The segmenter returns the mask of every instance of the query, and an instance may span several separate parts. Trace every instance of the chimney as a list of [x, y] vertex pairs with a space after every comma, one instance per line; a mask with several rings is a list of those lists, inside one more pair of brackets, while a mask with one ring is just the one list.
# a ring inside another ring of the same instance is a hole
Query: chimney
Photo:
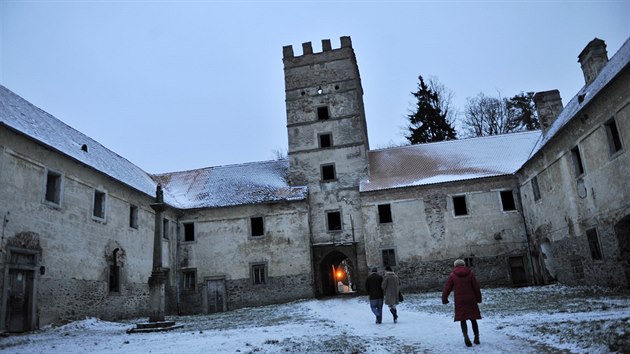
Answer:
[[578, 56], [578, 61], [581, 65], [586, 85], [588, 86], [597, 76], [605, 65], [608, 63], [608, 59], [605, 41], [597, 38], [593, 38]]
[[545, 135], [555, 120], [559, 115], [563, 109], [562, 101], [558, 90], [549, 90], [551, 91], [537, 92], [533, 97], [535, 106], [538, 113], [540, 125], [544, 135]]

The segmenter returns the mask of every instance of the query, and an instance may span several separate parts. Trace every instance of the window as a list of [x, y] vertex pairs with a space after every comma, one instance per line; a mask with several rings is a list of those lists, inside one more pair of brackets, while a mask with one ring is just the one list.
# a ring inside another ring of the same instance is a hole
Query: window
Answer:
[[120, 274], [119, 257], [120, 249], [116, 248], [112, 254], [112, 258], [110, 263], [109, 276], [109, 292], [116, 292], [114, 293], [120, 292]]
[[185, 242], [194, 241], [195, 239], [195, 232], [194, 223], [185, 223], [183, 224], [184, 228], [184, 240]]
[[516, 206], [513, 191], [511, 190], [507, 190], [509, 191], [502, 191], [501, 190], [500, 195], [502, 206], [502, 210], [505, 211], [512, 211], [516, 210]]
[[318, 120], [325, 120], [329, 119], [329, 113], [328, 108], [327, 106], [317, 107], [317, 112]]
[[252, 264], [251, 267], [251, 277], [253, 285], [257, 285], [266, 284], [266, 265], [263, 263], [259, 264]]
[[466, 201], [466, 196], [464, 195], [462, 196], [455, 196], [452, 198], [453, 202], [454, 214], [455, 216], [459, 216], [468, 215], [468, 213]]
[[465, 263], [466, 268], [467, 267], [472, 267], [474, 266], [473, 257], [466, 257], [463, 259]]
[[59, 205], [61, 200], [61, 184], [62, 178], [60, 174], [52, 171], [47, 172], [46, 184], [45, 199], [47, 202]]
[[531, 181], [534, 199], [534, 201], [536, 201], [540, 199], [541, 197], [537, 176], [534, 176]]
[[319, 134], [318, 139], [319, 137], [319, 147], [322, 148], [328, 148], [332, 146], [332, 134], [330, 133], [322, 133], [324, 134]]
[[163, 228], [162, 230], [163, 234], [163, 238], [168, 239], [169, 239], [170, 235], [170, 223], [168, 219], [164, 218], [163, 219]]
[[611, 155], [621, 150], [622, 148], [621, 140], [620, 135], [614, 118], [609, 120], [609, 121], [605, 123], [605, 127], [609, 145], [609, 150]]
[[581, 157], [579, 147], [577, 146], [572, 149], [571, 150], [572, 160], [573, 160], [575, 176], [577, 177], [583, 174], [584, 172], [584, 168]]
[[384, 267], [388, 266], [392, 267], [396, 266], [396, 260], [395, 253], [394, 249], [385, 249], [383, 250], [382, 251], [382, 257], [383, 265]]
[[183, 290], [188, 291], [190, 291], [195, 290], [196, 286], [196, 271], [194, 270], [184, 270], [186, 271], [182, 271], [182, 286]]
[[264, 222], [263, 217], [252, 217], [251, 219], [250, 217], [251, 231], [251, 236], [253, 237], [260, 236], [264, 236]]
[[597, 230], [594, 228], [586, 230], [586, 234], [591, 254], [592, 259], [597, 260], [601, 260], [602, 258], [602, 254], [598, 236]]
[[105, 219], [106, 198], [106, 194], [103, 192], [95, 189], [94, 193], [93, 216], [101, 219]]
[[130, 205], [129, 214], [129, 226], [132, 228], [137, 229], [138, 227], [138, 207], [134, 205]]
[[381, 204], [383, 205], [378, 205], [379, 221], [379, 223], [391, 223], [392, 221], [391, 206], [390, 204]]
[[338, 231], [342, 230], [341, 215], [339, 211], [330, 211], [332, 212], [327, 212], [327, 227], [328, 231]]
[[335, 168], [334, 164], [329, 164], [325, 165], [322, 165], [321, 168], [322, 181], [328, 181], [335, 180], [336, 178], [335, 172]]

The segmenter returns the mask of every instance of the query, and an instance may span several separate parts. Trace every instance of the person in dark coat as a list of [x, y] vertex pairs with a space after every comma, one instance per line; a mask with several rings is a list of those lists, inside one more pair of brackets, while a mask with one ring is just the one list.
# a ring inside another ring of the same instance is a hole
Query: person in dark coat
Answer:
[[384, 293], [385, 301], [384, 301], [389, 307], [389, 309], [393, 316], [394, 323], [397, 323], [398, 316], [396, 306], [399, 302], [399, 286], [400, 284], [399, 279], [390, 266], [385, 266], [385, 273], [383, 277], [382, 288]]
[[376, 317], [376, 324], [381, 324], [382, 322], [383, 294], [382, 290], [381, 285], [383, 278], [382, 276], [378, 274], [378, 271], [376, 267], [371, 269], [371, 274], [367, 277], [365, 285], [366, 290], [368, 294], [370, 305], [372, 311]]
[[478, 325], [476, 320], [481, 319], [480, 311], [478, 305], [482, 300], [479, 284], [470, 268], [466, 267], [463, 259], [457, 259], [454, 263], [454, 269], [450, 274], [444, 286], [442, 294], [442, 304], [449, 304], [448, 298], [449, 294], [454, 290], [455, 313], [454, 321], [460, 321], [460, 325], [463, 333], [466, 346], [470, 347], [472, 344], [468, 335], [466, 321], [470, 319], [474, 334], [474, 343], [479, 345], [479, 332]]

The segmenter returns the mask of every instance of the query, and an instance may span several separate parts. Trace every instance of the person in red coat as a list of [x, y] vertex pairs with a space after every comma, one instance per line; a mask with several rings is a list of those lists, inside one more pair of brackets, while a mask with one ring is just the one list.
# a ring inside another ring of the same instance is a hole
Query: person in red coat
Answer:
[[478, 303], [482, 302], [480, 287], [471, 269], [465, 266], [465, 262], [461, 259], [457, 259], [454, 263], [454, 269], [450, 274], [443, 288], [442, 295], [442, 304], [449, 304], [448, 298], [450, 293], [454, 290], [455, 313], [454, 321], [460, 321], [460, 323], [466, 346], [470, 347], [472, 344], [469, 338], [468, 334], [466, 321], [470, 319], [474, 334], [474, 343], [479, 345], [479, 332], [478, 325], [476, 320], [481, 319]]

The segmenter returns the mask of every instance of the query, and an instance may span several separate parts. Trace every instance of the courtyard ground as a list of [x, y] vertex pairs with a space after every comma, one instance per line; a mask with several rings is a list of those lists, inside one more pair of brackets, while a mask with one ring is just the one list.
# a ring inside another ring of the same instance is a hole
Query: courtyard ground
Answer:
[[479, 321], [481, 344], [468, 348], [464, 345], [458, 323], [453, 322], [452, 294], [450, 304], [442, 306], [439, 292], [406, 294], [405, 300], [399, 307], [399, 320], [395, 325], [385, 309], [384, 324], [376, 325], [365, 296], [296, 301], [287, 304], [241, 309], [224, 313], [208, 315], [167, 317], [184, 327], [168, 332], [156, 333], [126, 334], [128, 330], [146, 318], [114, 323], [91, 318], [60, 325], [51, 325], [31, 333], [0, 337], [0, 353], [7, 353], [234, 353], [507, 353], [630, 353], [630, 291], [592, 287], [571, 287], [554, 285], [539, 287], [482, 289], [484, 300], [480, 306], [483, 318]]

